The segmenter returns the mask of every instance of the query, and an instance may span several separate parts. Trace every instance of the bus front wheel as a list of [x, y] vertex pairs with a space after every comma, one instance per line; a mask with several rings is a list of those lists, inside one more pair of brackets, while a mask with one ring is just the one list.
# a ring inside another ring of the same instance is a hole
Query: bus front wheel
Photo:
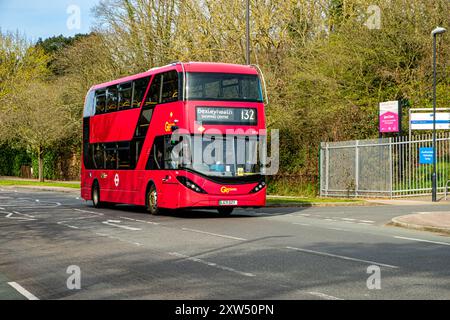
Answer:
[[219, 214], [223, 216], [227, 216], [231, 215], [234, 209], [235, 208], [229, 207], [226, 207], [222, 208], [218, 208], [218, 210]]
[[100, 188], [97, 182], [95, 182], [92, 189], [92, 197], [93, 205], [95, 208], [99, 208], [102, 207], [102, 203], [100, 200]]
[[160, 213], [160, 209], [158, 207], [158, 195], [156, 187], [153, 183], [147, 192], [146, 199], [146, 207], [148, 212], [153, 215], [157, 215]]

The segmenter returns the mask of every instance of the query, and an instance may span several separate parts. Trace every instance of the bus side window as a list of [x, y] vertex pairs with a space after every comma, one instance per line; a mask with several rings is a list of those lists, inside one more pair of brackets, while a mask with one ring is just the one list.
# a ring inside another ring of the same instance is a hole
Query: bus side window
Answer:
[[160, 170], [164, 169], [164, 136], [158, 136], [157, 138], [156, 136], [150, 153], [146, 167], [146, 170]]
[[146, 91], [149, 81], [149, 77], [145, 77], [134, 81], [133, 84], [133, 99], [132, 108], [138, 108], [140, 107]]
[[108, 86], [106, 98], [107, 96], [106, 103], [106, 112], [112, 112], [117, 111], [117, 104], [118, 100], [117, 93], [117, 86], [112, 86], [110, 87], [109, 88]]
[[93, 146], [93, 161], [94, 169], [104, 169], [105, 167], [105, 162], [104, 145], [102, 144], [96, 144], [94, 145]]
[[131, 107], [132, 97], [132, 83], [130, 82], [119, 85], [118, 90], [118, 110], [123, 110], [128, 109]]
[[104, 90], [97, 90], [96, 93], [96, 97], [95, 101], [96, 105], [96, 114], [101, 114], [105, 112], [106, 102], [106, 90], [102, 89]]
[[130, 142], [121, 142], [117, 144], [118, 150], [118, 169], [123, 170], [129, 169], [132, 168], [131, 157]]
[[178, 73], [175, 71], [170, 71], [168, 72], [163, 74], [163, 84], [161, 97], [161, 101], [162, 103], [166, 103], [176, 101], [178, 100]]
[[151, 107], [161, 102], [160, 95], [161, 83], [162, 77], [161, 79], [161, 74], [158, 74], [154, 76], [154, 77], [148, 93], [144, 107]]

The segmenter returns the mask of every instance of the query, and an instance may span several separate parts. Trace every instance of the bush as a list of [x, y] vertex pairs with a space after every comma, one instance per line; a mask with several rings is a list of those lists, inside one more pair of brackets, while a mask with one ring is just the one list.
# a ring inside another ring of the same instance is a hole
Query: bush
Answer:
[[20, 170], [23, 165], [30, 165], [31, 161], [30, 157], [24, 149], [17, 149], [13, 148], [8, 145], [0, 145], [0, 175], [7, 176], [20, 176]]

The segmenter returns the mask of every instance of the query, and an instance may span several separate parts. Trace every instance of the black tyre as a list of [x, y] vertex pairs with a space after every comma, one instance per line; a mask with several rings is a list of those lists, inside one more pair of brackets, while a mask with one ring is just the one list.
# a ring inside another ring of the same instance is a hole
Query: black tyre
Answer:
[[102, 201], [101, 203], [100, 192], [100, 188], [97, 182], [94, 182], [94, 184], [92, 188], [92, 198], [93, 206], [96, 208], [101, 208], [103, 205]]
[[234, 209], [233, 207], [224, 207], [222, 208], [218, 208], [218, 210], [219, 214], [223, 216], [227, 216], [231, 215]]
[[161, 213], [161, 209], [158, 208], [158, 195], [156, 187], [153, 183], [149, 189], [146, 196], [146, 208], [149, 213], [153, 215], [157, 215]]

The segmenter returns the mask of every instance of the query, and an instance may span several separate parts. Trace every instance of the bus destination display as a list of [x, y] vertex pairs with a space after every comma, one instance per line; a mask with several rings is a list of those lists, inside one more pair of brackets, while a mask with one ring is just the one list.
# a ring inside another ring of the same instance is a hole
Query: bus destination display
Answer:
[[254, 108], [237, 108], [215, 107], [196, 107], [196, 120], [205, 124], [230, 124], [253, 125], [257, 125], [257, 110]]

